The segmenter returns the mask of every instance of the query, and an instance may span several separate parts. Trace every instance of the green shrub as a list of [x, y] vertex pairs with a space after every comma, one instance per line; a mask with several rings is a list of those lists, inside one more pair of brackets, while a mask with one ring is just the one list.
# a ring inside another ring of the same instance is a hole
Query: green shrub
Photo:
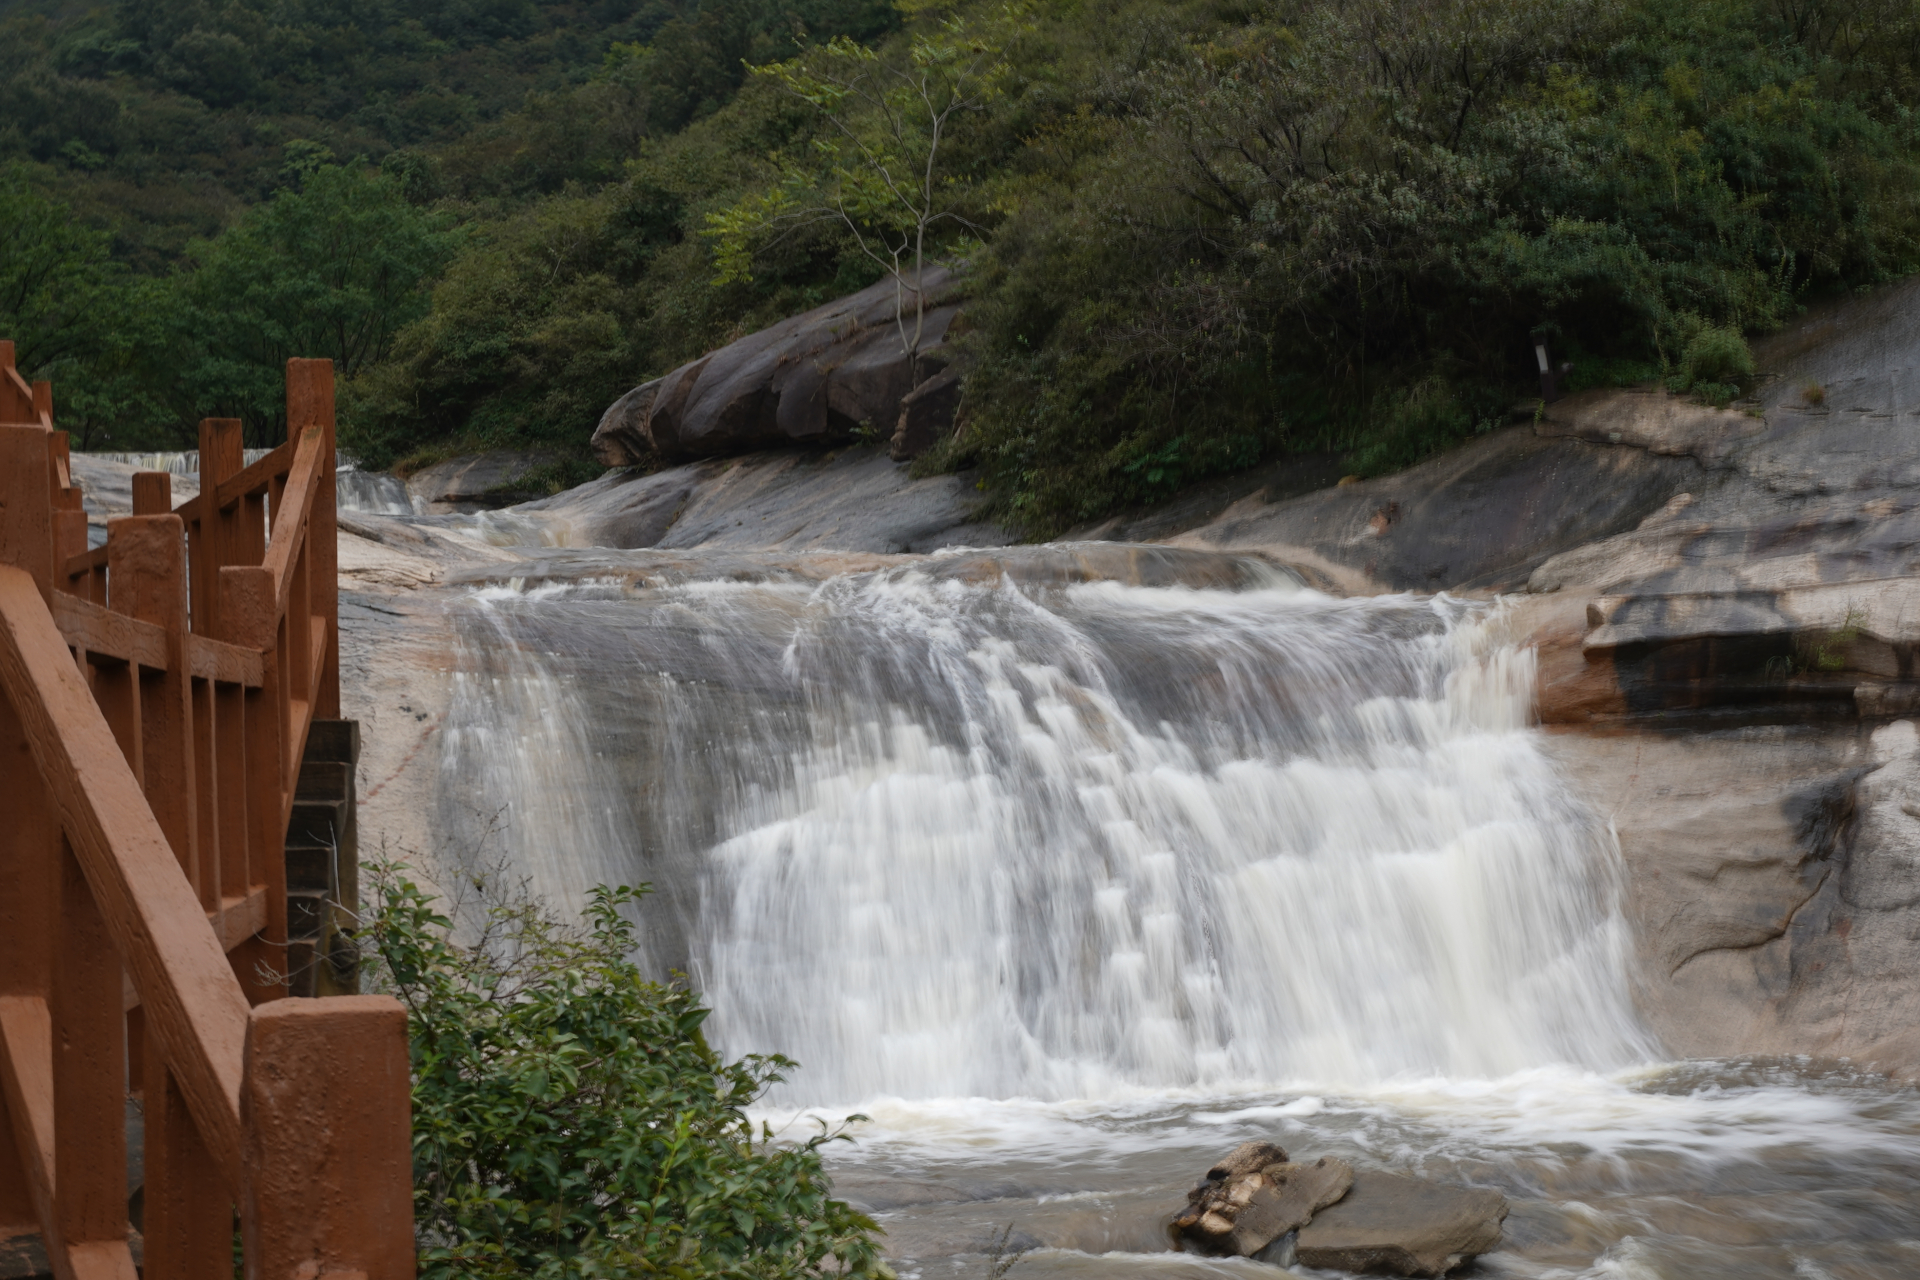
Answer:
[[422, 1278], [671, 1276], [677, 1280], [774, 1280], [828, 1276], [890, 1277], [871, 1220], [830, 1195], [819, 1149], [842, 1134], [824, 1130], [800, 1144], [779, 1144], [764, 1126], [757, 1134], [744, 1112], [793, 1063], [775, 1055], [726, 1062], [707, 1047], [700, 1029], [709, 1012], [691, 992], [646, 980], [630, 958], [636, 937], [622, 910], [645, 890], [596, 888], [579, 927], [567, 927], [527, 898], [488, 894], [471, 942], [455, 942], [451, 924], [399, 866], [374, 866], [379, 903], [361, 937], [378, 964], [374, 976], [409, 1006], [413, 1078], [415, 1200]]
[[1751, 382], [1755, 372], [1754, 358], [1745, 338], [1738, 330], [1727, 326], [1702, 325], [1687, 343], [1682, 354], [1680, 371], [1670, 381], [1674, 390], [1690, 390], [1703, 399], [1722, 407], [1738, 394], [1741, 388]]

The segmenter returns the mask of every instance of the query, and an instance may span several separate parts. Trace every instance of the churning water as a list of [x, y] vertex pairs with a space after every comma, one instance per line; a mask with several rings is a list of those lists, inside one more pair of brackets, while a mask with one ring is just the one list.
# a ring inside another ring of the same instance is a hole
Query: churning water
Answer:
[[[1260, 1269], [1162, 1253], [1161, 1216], [1221, 1148], [1258, 1135], [1302, 1151], [1500, 1186], [1517, 1200], [1507, 1247], [1481, 1267], [1544, 1276], [1891, 1276], [1920, 1271], [1910, 1208], [1920, 1189], [1920, 1105], [1857, 1080], [1804, 1081], [1781, 1068], [1663, 1069], [1632, 1011], [1616, 851], [1608, 826], [1578, 804], [1529, 731], [1532, 655], [1501, 644], [1497, 616], [1449, 598], [1330, 599], [1247, 562], [1234, 590], [1064, 580], [1060, 573], [980, 573], [978, 560], [949, 555], [862, 574], [483, 589], [459, 604], [462, 657], [442, 758], [448, 823], [492, 819], [507, 859], [556, 902], [576, 903], [593, 882], [653, 880], [661, 889], [644, 917], [650, 963], [687, 972], [715, 1006], [710, 1031], [725, 1052], [782, 1052], [804, 1064], [769, 1103], [783, 1112], [875, 1117], [839, 1166], [843, 1190], [881, 1212], [898, 1254], [927, 1275], [974, 1273], [986, 1233], [1009, 1222], [1049, 1249], [1019, 1264], [1033, 1273], [1195, 1275]], [[1876, 1191], [1840, 1206], [1807, 1189], [1870, 1164]]]

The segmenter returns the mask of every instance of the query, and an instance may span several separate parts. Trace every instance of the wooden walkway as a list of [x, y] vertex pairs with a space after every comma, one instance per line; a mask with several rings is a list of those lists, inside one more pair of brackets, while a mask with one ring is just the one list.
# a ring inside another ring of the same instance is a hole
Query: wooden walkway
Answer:
[[[289, 998], [284, 843], [309, 726], [338, 716], [333, 381], [328, 361], [288, 362], [288, 442], [244, 466], [240, 422], [214, 419], [200, 424], [200, 496], [174, 509], [167, 473], [135, 476], [132, 515], [109, 522], [106, 543], [92, 549], [63, 434], [54, 431], [50, 387], [21, 381], [9, 341], [0, 348], [0, 1239], [35, 1231], [60, 1280], [133, 1280], [136, 1245], [148, 1280], [233, 1275], [236, 1226], [249, 1280], [356, 1274], [377, 1280], [414, 1274], [405, 1008], [387, 997]], [[133, 1093], [144, 1116], [143, 1230], [132, 1232], [128, 1214], [126, 1100]]]

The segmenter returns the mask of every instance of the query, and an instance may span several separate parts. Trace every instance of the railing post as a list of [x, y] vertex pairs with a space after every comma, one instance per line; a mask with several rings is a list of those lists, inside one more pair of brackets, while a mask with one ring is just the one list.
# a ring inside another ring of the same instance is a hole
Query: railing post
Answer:
[[241, 1109], [245, 1140], [242, 1215], [246, 1280], [309, 1280], [332, 1273], [357, 1273], [369, 1280], [410, 1280], [414, 1273], [407, 1010], [390, 996], [346, 996], [311, 1000], [285, 1000], [255, 1008], [249, 1018]]
[[88, 528], [80, 491], [71, 484], [70, 461], [67, 432], [56, 431], [49, 434], [53, 514], [55, 585], [56, 590], [68, 590], [71, 586], [63, 571], [67, 559], [88, 550]]
[[298, 440], [306, 427], [318, 426], [322, 434], [321, 470], [312, 506], [307, 540], [311, 614], [326, 620], [326, 649], [317, 687], [311, 691], [315, 719], [339, 718], [339, 651], [337, 599], [336, 450], [334, 378], [331, 360], [293, 359], [288, 361], [286, 381], [289, 440]]
[[[0, 769], [10, 779], [7, 812], [0, 824], [0, 1086], [7, 1122], [0, 1162], [0, 1219], [17, 1226], [19, 1191], [24, 1190], [43, 1232], [54, 1222], [52, 1171], [52, 1061], [48, 1019], [60, 845], [57, 816], [34, 761], [29, 740], [14, 706], [0, 693]], [[27, 571], [44, 600], [50, 600], [54, 577], [48, 432], [37, 425], [0, 425], [0, 562]], [[0, 408], [20, 412], [11, 402], [12, 343], [0, 343]]]
[[0, 425], [0, 561], [26, 571], [35, 581], [44, 599], [50, 604], [56, 576], [52, 524], [52, 482], [47, 430], [33, 425]]
[[238, 516], [222, 512], [217, 493], [220, 483], [241, 470], [244, 464], [242, 425], [239, 420], [205, 419], [199, 425], [200, 483], [201, 487], [200, 514], [191, 555], [194, 632], [219, 636], [219, 568], [239, 561]]
[[26, 1193], [29, 1218], [44, 1233], [55, 1220], [52, 1176], [53, 1062], [47, 1009], [51, 995], [53, 946], [61, 839], [56, 811], [41, 779], [24, 726], [4, 693], [0, 693], [0, 769], [9, 780], [7, 814], [0, 826], [0, 1109], [8, 1121], [0, 1134], [0, 1225], [20, 1226], [18, 1191]]

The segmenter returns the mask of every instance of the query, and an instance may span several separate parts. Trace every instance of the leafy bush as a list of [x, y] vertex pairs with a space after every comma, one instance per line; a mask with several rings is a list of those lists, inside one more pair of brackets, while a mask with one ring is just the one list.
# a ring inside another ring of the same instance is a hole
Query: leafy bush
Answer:
[[774, 1280], [831, 1275], [889, 1277], [870, 1219], [830, 1196], [819, 1149], [841, 1135], [824, 1131], [798, 1145], [777, 1143], [764, 1127], [757, 1135], [744, 1112], [793, 1063], [775, 1055], [725, 1062], [710, 1050], [699, 1032], [708, 1012], [692, 993], [646, 980], [632, 961], [634, 929], [620, 911], [645, 889], [595, 889], [580, 927], [566, 927], [525, 896], [488, 895], [472, 943], [454, 942], [450, 923], [397, 865], [375, 867], [379, 905], [362, 935], [386, 983], [410, 1008], [416, 1212], [424, 1280], [479, 1276], [536, 1277], [662, 1276], [683, 1280]]
[[1716, 399], [1724, 388], [1737, 388], [1750, 382], [1755, 374], [1754, 358], [1745, 339], [1737, 330], [1727, 326], [1703, 325], [1684, 347], [1679, 372], [1674, 380], [1676, 390], [1695, 389], [1706, 398]]

